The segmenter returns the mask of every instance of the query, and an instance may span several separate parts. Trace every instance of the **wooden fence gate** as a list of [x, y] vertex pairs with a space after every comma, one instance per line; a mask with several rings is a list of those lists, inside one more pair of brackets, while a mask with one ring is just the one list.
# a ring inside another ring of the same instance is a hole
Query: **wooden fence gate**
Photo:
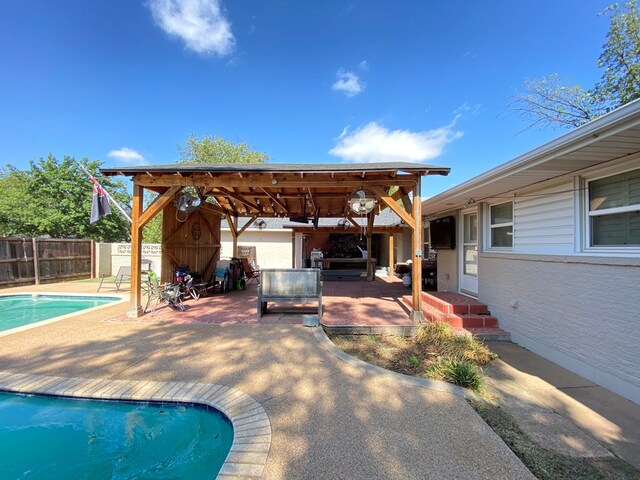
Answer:
[[0, 239], [0, 288], [30, 284], [51, 283], [59, 281], [93, 277], [93, 271], [95, 248], [93, 241], [89, 240], [4, 237]]

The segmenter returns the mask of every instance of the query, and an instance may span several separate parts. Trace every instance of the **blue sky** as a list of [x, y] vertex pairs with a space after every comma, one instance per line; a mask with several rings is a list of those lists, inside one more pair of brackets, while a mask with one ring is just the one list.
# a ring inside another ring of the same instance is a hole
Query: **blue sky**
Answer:
[[598, 16], [611, 1], [581, 0], [479, 1], [410, 1], [190, 0], [59, 0], [55, 1], [5, 0], [0, 3], [0, 163], [26, 168], [30, 160], [50, 154], [102, 160], [105, 166], [173, 163], [178, 156], [177, 147], [190, 135], [215, 134], [233, 141], [243, 141], [270, 155], [272, 163], [329, 163], [383, 161], [411, 161], [452, 167], [450, 177], [429, 179], [424, 185], [425, 196], [440, 192], [565, 133], [561, 130], [526, 129], [528, 123], [506, 109], [511, 97], [522, 90], [522, 80], [557, 73], [589, 89], [602, 75], [596, 64], [609, 24], [608, 16]]

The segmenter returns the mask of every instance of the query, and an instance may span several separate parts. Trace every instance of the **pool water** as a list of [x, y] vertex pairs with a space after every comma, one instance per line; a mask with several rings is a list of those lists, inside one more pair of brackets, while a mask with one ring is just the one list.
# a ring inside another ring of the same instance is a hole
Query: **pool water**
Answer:
[[225, 416], [216, 410], [202, 407], [173, 404], [142, 403], [70, 399], [57, 397], [27, 396], [0, 392], [0, 477], [10, 479], [215, 479], [230, 449], [233, 439], [233, 427]]
[[20, 295], [0, 295], [0, 331], [7, 330], [71, 313], [121, 300], [116, 297], [84, 296], [46, 295], [39, 295], [24, 294]]

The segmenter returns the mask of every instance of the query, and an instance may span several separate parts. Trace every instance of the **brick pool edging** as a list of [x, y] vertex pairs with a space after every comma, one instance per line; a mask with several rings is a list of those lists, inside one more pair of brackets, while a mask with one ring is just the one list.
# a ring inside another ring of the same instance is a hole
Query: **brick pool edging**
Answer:
[[252, 479], [261, 477], [268, 457], [272, 435], [270, 419], [262, 406], [253, 398], [237, 389], [220, 385], [199, 383], [142, 381], [72, 378], [14, 373], [0, 370], [0, 391], [91, 399], [201, 404], [215, 408], [227, 416], [233, 425], [234, 437], [231, 448], [223, 466], [218, 475], [218, 479]]
[[481, 400], [473, 391], [447, 382], [416, 377], [411, 376], [391, 371], [375, 365], [365, 362], [348, 354], [339, 348], [330, 340], [322, 327], [312, 327], [311, 329], [316, 339], [321, 346], [335, 357], [368, 374], [373, 375], [381, 376], [398, 382], [412, 385], [427, 389], [450, 393], [468, 399]]

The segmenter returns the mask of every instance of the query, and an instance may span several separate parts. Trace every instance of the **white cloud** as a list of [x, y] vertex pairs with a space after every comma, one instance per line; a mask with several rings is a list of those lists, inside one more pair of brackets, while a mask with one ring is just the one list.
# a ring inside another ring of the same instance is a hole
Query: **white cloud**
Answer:
[[369, 70], [369, 66], [367, 60], [364, 60], [360, 62], [358, 67], [359, 67], [360, 70], [367, 71]]
[[462, 136], [463, 132], [454, 130], [457, 116], [450, 124], [437, 129], [420, 132], [413, 132], [406, 130], [395, 130], [391, 131], [374, 121], [348, 134], [344, 131], [338, 139], [337, 145], [328, 152], [347, 161], [367, 163], [378, 162], [420, 162], [434, 159], [441, 155], [446, 145]]
[[108, 157], [113, 158], [125, 164], [132, 165], [145, 165], [149, 163], [144, 158], [138, 151], [125, 147], [117, 150], [111, 150], [107, 155]]
[[336, 74], [337, 80], [332, 86], [332, 90], [344, 92], [347, 97], [352, 97], [362, 92], [365, 86], [353, 72], [347, 71], [341, 68]]
[[231, 30], [231, 24], [225, 17], [221, 9], [220, 0], [149, 0], [148, 4], [156, 22], [167, 34], [181, 38], [185, 43], [187, 48], [201, 54], [213, 54], [222, 57], [232, 53], [235, 46], [235, 38]]
[[465, 113], [470, 112], [472, 116], [479, 116], [482, 104], [469, 105], [466, 101], [456, 109], [453, 113], [458, 117]]

